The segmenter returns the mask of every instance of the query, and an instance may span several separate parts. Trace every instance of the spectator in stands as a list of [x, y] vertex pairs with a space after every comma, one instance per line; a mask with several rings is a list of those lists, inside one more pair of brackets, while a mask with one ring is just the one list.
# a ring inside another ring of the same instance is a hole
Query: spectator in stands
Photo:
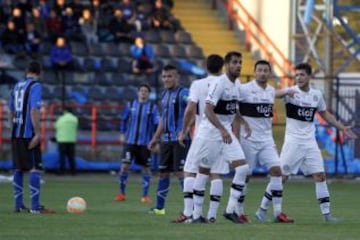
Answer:
[[145, 4], [139, 3], [136, 8], [136, 18], [134, 23], [136, 28], [136, 32], [140, 32], [144, 30], [148, 30], [150, 28], [151, 24], [151, 22], [149, 18], [149, 14], [145, 11], [145, 6], [143, 5]]
[[176, 25], [174, 19], [171, 14], [169, 10], [164, 6], [163, 5], [162, 0], [156, 0], [155, 3], [155, 5], [152, 16], [152, 26], [155, 30], [156, 29], [173, 30], [176, 31], [178, 27]]
[[46, 19], [45, 20], [49, 18], [51, 10], [51, 8], [47, 2], [46, 0], [39, 0], [39, 3], [37, 7], [38, 8], [42, 19]]
[[115, 42], [118, 43], [123, 42], [128, 43], [132, 43], [134, 40], [132, 34], [132, 25], [129, 24], [124, 18], [122, 10], [118, 9], [114, 9], [114, 16], [112, 20], [110, 22], [108, 27], [110, 31], [113, 36]]
[[66, 42], [65, 38], [63, 37], [58, 37], [56, 41], [56, 45], [53, 46], [50, 53], [50, 60], [55, 72], [55, 73], [58, 83], [61, 83], [62, 87], [62, 94], [61, 92], [62, 98], [61, 96], [62, 104], [63, 106], [65, 102], [66, 90], [65, 86], [66, 76], [65, 74], [67, 70], [72, 70], [73, 68], [73, 57], [72, 52], [70, 47]]
[[60, 165], [58, 174], [65, 174], [65, 158], [67, 158], [69, 165], [70, 173], [75, 176], [76, 172], [75, 151], [77, 138], [78, 124], [78, 119], [72, 112], [70, 108], [64, 108], [63, 113], [57, 120], [55, 123], [56, 139], [58, 144], [59, 154]]
[[18, 32], [14, 23], [11, 19], [7, 23], [7, 27], [3, 33], [2, 32], [1, 39], [2, 47], [6, 53], [13, 54], [17, 54], [23, 51], [23, 36]]
[[122, 4], [120, 6], [121, 11], [122, 9], [123, 15], [125, 19], [129, 24], [133, 24], [135, 20], [135, 12], [136, 12], [135, 8], [133, 4], [130, 0], [122, 0]]
[[15, 7], [12, 12], [12, 18], [11, 16], [13, 23], [14, 21], [15, 27], [19, 33], [23, 36], [25, 32], [25, 27], [26, 17], [22, 12], [20, 8]]
[[65, 11], [66, 7], [65, 0], [56, 0], [56, 2], [54, 6], [53, 7], [53, 8], [56, 12], [58, 16], [63, 17], [65, 15]]
[[41, 13], [39, 9], [40, 8], [34, 7], [32, 10], [31, 22], [33, 22], [35, 30], [39, 33], [41, 33], [43, 38], [45, 38], [48, 36], [47, 33], [46, 23], [44, 19], [41, 17]]
[[80, 18], [79, 22], [80, 24], [82, 33], [85, 37], [88, 48], [90, 48], [91, 44], [97, 43], [98, 42], [97, 29], [97, 21], [91, 14], [90, 10], [88, 9], [84, 9], [82, 14], [82, 18]]
[[135, 42], [131, 47], [131, 54], [133, 58], [132, 67], [134, 73], [152, 73], [153, 69], [153, 61], [154, 55], [152, 46], [149, 44], [145, 43], [144, 38], [140, 36], [139, 36], [135, 38]]
[[79, 23], [79, 19], [74, 15], [73, 10], [71, 7], [66, 7], [64, 16], [63, 16], [62, 20], [64, 28], [64, 35], [66, 38], [67, 39], [75, 41], [83, 41], [84, 39], [83, 35], [79, 33], [81, 32], [81, 31]]
[[17, 8], [19, 8], [24, 16], [25, 17], [26, 17], [31, 14], [32, 8], [32, 3], [30, 3], [34, 1], [23, 0], [19, 0], [17, 4], [16, 5]]
[[39, 32], [35, 30], [35, 26], [33, 22], [29, 22], [26, 24], [25, 43], [25, 49], [28, 54], [32, 57], [35, 58], [37, 58], [40, 50], [41, 40], [42, 38]]
[[49, 17], [47, 20], [46, 24], [47, 28], [48, 36], [51, 41], [55, 41], [57, 37], [60, 33], [61, 36], [63, 32], [63, 25], [62, 21], [60, 17], [55, 10], [51, 10], [50, 13]]
[[56, 41], [56, 45], [53, 46], [51, 50], [50, 57], [51, 62], [53, 67], [58, 70], [67, 70], [72, 68], [72, 63], [73, 57], [72, 52], [70, 47], [67, 43], [64, 37], [58, 37]]
[[76, 19], [80, 19], [82, 17], [84, 8], [83, 3], [82, 5], [81, 0], [72, 0], [74, 1], [70, 1], [70, 3], [68, 5], [71, 9], [72, 7], [73, 13]]

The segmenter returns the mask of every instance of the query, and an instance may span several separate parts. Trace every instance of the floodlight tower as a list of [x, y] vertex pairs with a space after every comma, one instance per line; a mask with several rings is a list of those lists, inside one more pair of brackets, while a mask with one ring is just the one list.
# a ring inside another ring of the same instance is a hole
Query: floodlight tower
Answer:
[[[310, 62], [314, 68], [314, 72], [324, 77], [324, 92], [327, 100], [328, 106], [332, 106], [333, 92], [333, 79], [341, 73], [347, 71], [350, 65], [352, 66], [356, 65], [360, 66], [360, 39], [350, 26], [345, 17], [343, 17], [346, 12], [353, 11], [360, 11], [360, 6], [352, 5], [339, 5], [338, 0], [293, 0], [292, 13], [291, 59], [294, 63], [303, 62]], [[341, 59], [341, 62], [335, 62], [337, 59]], [[336, 23], [336, 29], [333, 27]]]

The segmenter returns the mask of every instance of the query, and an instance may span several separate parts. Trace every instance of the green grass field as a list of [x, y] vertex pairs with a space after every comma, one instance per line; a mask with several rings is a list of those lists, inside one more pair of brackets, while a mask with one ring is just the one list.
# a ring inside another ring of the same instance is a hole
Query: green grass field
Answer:
[[[127, 198], [125, 202], [118, 203], [113, 201], [113, 197], [117, 192], [118, 186], [116, 177], [104, 174], [86, 174], [73, 177], [58, 177], [51, 175], [44, 176], [46, 183], [42, 185], [42, 203], [56, 210], [58, 214], [52, 215], [34, 215], [22, 213], [18, 214], [13, 213], [13, 204], [11, 183], [0, 183], [0, 240], [20, 240], [93, 239], [173, 239], [264, 239], [268, 240], [289, 239], [293, 240], [314, 239], [360, 239], [360, 222], [358, 205], [360, 197], [358, 182], [341, 182], [333, 181], [329, 186], [332, 197], [332, 203], [333, 214], [342, 218], [342, 222], [336, 225], [323, 223], [318, 205], [315, 199], [314, 184], [308, 180], [302, 181], [290, 181], [286, 186], [285, 190], [284, 209], [288, 214], [296, 219], [296, 224], [279, 224], [269, 223], [263, 224], [255, 222], [253, 215], [257, 207], [266, 184], [264, 179], [254, 179], [250, 184], [246, 204], [246, 211], [253, 223], [245, 225], [236, 225], [224, 220], [221, 215], [227, 200], [230, 179], [225, 179], [224, 196], [219, 212], [216, 224], [176, 224], [170, 223], [182, 209], [183, 204], [181, 192], [176, 180], [172, 180], [173, 184], [168, 199], [166, 216], [153, 216], [145, 214], [151, 206], [140, 203], [141, 188], [138, 176], [131, 175], [129, 179]], [[68, 214], [65, 209], [66, 201], [73, 196], [82, 196], [88, 202], [88, 210], [82, 215]], [[157, 181], [157, 177], [154, 177], [151, 191], [153, 199]], [[28, 190], [26, 189], [26, 202], [28, 203]]]

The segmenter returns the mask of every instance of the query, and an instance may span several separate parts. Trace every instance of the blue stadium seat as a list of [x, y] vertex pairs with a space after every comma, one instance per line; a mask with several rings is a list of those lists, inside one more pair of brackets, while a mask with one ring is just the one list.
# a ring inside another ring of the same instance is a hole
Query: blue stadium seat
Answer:
[[191, 35], [191, 34], [185, 31], [180, 30], [175, 33], [175, 39], [176, 43], [181, 44], [192, 44], [193, 42]]
[[93, 43], [89, 48], [89, 52], [88, 50], [90, 56], [95, 56], [97, 57], [105, 55], [103, 54], [103, 50], [101, 44], [97, 43]]
[[186, 48], [181, 45], [172, 45], [171, 48], [172, 56], [175, 58], [187, 58]]
[[[97, 67], [96, 60], [96, 59], [92, 57], [85, 57], [83, 61], [83, 70], [86, 71], [98, 71], [100, 66], [100, 63], [99, 63]], [[101, 61], [98, 59], [99, 62]]]
[[117, 62], [117, 72], [124, 73], [132, 73], [132, 63], [131, 61], [126, 59], [127, 58], [119, 58]]
[[49, 84], [59, 84], [57, 78], [56, 74], [55, 74], [54, 70], [44, 70], [43, 75], [43, 82]]
[[204, 58], [203, 50], [199, 47], [195, 45], [190, 45], [187, 49], [187, 54], [189, 58], [201, 59], [205, 59]]
[[152, 30], [144, 32], [144, 38], [146, 41], [147, 42], [152, 44], [155, 43], [155, 44], [161, 42], [161, 38], [159, 32], [157, 31]]
[[161, 41], [164, 43], [171, 44], [175, 44], [175, 39], [174, 32], [172, 31], [161, 31], [160, 34]]
[[101, 45], [103, 56], [108, 56], [119, 57], [123, 56], [121, 54], [121, 52], [117, 44], [115, 43], [101, 43]]
[[156, 45], [154, 49], [155, 55], [156, 57], [163, 58], [172, 58], [172, 56], [170, 52], [168, 47], [164, 45]]
[[51, 86], [47, 84], [43, 84], [42, 87], [42, 95], [43, 99], [52, 99], [53, 97], [53, 93], [52, 88]]
[[106, 57], [101, 59], [101, 70], [106, 72], [108, 71], [113, 72], [118, 70], [116, 64], [116, 60], [114, 58]]
[[131, 45], [126, 43], [120, 43], [118, 47], [118, 48], [120, 51], [120, 57], [131, 57], [131, 55], [130, 51]]
[[71, 43], [70, 41], [70, 44], [73, 55], [78, 56], [87, 56], [88, 54], [88, 52], [86, 44], [85, 44], [81, 42], [76, 42], [72, 41]]

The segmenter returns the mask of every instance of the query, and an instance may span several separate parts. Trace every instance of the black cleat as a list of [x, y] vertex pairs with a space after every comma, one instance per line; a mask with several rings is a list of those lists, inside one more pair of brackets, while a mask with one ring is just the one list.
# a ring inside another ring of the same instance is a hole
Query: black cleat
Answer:
[[17, 213], [29, 213], [30, 211], [30, 209], [25, 206], [23, 206], [19, 208], [15, 208], [14, 212]]
[[228, 213], [224, 212], [223, 216], [227, 219], [231, 221], [236, 224], [240, 224], [242, 223], [239, 218], [239, 216], [235, 213]]
[[208, 223], [208, 220], [202, 216], [198, 217], [200, 218], [194, 219], [193, 218], [192, 223], [197, 224], [204, 224]]

